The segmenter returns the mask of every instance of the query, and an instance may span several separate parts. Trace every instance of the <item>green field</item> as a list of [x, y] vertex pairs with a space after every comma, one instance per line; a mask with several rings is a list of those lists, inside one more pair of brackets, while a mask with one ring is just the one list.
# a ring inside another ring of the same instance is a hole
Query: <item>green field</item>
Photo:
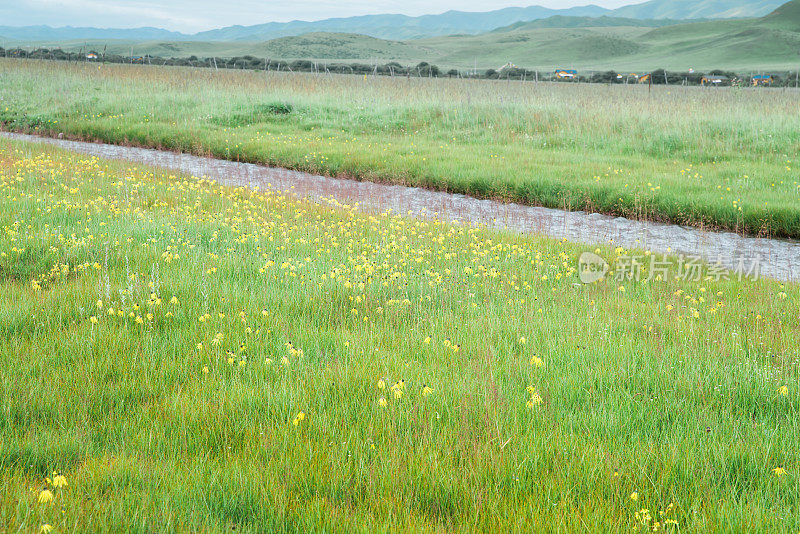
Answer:
[[[796, 533], [800, 527], [798, 394], [799, 286], [760, 281], [613, 280], [583, 286], [577, 279], [577, 245], [311, 203], [269, 191], [223, 188], [197, 178], [70, 154], [37, 145], [0, 141], [0, 532], [61, 532], [743, 532]], [[97, 113], [110, 110], [94, 83], [118, 86], [82, 72], [83, 94], [97, 95]], [[68, 127], [129, 125], [110, 117], [96, 121], [64, 120]], [[135, 118], [143, 135], [159, 119], [141, 110]], [[183, 100], [187, 115], [208, 113], [193, 107], [201, 92]], [[176, 137], [185, 138], [186, 117], [175, 117]], [[596, 252], [610, 259], [627, 252], [602, 247]], [[308, 143], [308, 132], [284, 145]], [[53, 99], [71, 94], [67, 84]]]
[[800, 117], [795, 90], [625, 86], [351, 76], [223, 71], [117, 65], [95, 65], [1, 60], [0, 65], [0, 121], [9, 129], [170, 149], [293, 168], [322, 174], [405, 184], [559, 208], [577, 209], [785, 237], [800, 237], [800, 182], [795, 157], [800, 147]]

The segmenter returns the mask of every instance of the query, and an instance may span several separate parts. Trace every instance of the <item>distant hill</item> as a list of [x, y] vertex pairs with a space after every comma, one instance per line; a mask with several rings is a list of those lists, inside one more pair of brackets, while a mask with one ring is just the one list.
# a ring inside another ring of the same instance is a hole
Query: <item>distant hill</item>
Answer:
[[560, 19], [562, 28], [550, 28], [547, 20], [516, 25], [477, 36], [441, 37], [414, 41], [439, 52], [439, 63], [468, 66], [478, 58], [499, 65], [509, 62], [528, 67], [570, 66], [588, 70], [619, 69], [641, 70], [662, 67], [674, 70], [703, 69], [768, 69], [773, 68], [796, 69], [800, 58], [800, 0], [793, 0], [761, 18], [685, 22], [653, 28], [628, 20], [629, 26], [617, 26], [606, 20], [613, 17], [599, 17], [604, 20]]
[[660, 19], [664, 18], [679, 19], [697, 19], [704, 18], [711, 19], [734, 18], [746, 18], [760, 17], [768, 14], [781, 5], [784, 0], [651, 0], [643, 3], [621, 7], [613, 11], [613, 16], [625, 17], [641, 19]]
[[497, 69], [509, 62], [531, 69], [548, 70], [558, 67], [572, 67], [584, 72], [607, 70], [636, 72], [662, 68], [684, 71], [693, 68], [700, 70], [722, 69], [746, 71], [796, 69], [800, 58], [800, 0], [793, 0], [760, 18], [694, 21], [679, 21], [668, 19], [636, 19], [615, 17], [555, 16], [533, 21], [518, 22], [478, 34], [444, 35], [424, 39], [392, 40], [341, 32], [317, 32], [260, 41], [174, 41], [158, 39], [147, 41], [105, 40], [76, 40], [61, 43], [65, 49], [77, 50], [86, 47], [101, 49], [107, 44], [109, 54], [147, 54], [170, 57], [228, 57], [249, 55], [261, 59], [307, 59], [331, 62], [356, 61], [365, 63], [397, 61], [406, 65], [426, 61], [446, 69], [459, 68]]
[[524, 22], [518, 22], [508, 26], [498, 28], [492, 31], [497, 33], [521, 30], [528, 30], [540, 28], [572, 28], [595, 27], [660, 27], [686, 23], [686, 21], [669, 19], [637, 19], [618, 17], [605, 16], [597, 17], [578, 17], [562, 16], [560, 15], [537, 20]]
[[69, 27], [53, 28], [46, 25], [20, 27], [0, 26], [0, 34], [4, 39], [25, 42], [62, 41], [78, 39], [139, 40], [188, 40], [193, 36], [157, 28], [145, 27], [130, 29], [107, 29], [88, 27]]
[[558, 15], [595, 17], [610, 11], [594, 5], [559, 10], [533, 6], [523, 8], [513, 7], [487, 12], [474, 12], [452, 11], [436, 15], [427, 15], [415, 17], [403, 15], [372, 15], [342, 18], [336, 18], [312, 22], [296, 21], [285, 23], [270, 23], [252, 26], [235, 26], [198, 33], [194, 38], [198, 40], [220, 41], [263, 40], [315, 32], [356, 33], [386, 39], [411, 39], [452, 34], [478, 34], [517, 22], [535, 20]]
[[779, 7], [773, 12], [762, 19], [762, 25], [779, 28], [784, 28], [796, 31], [800, 31], [800, 0], [793, 0]]
[[[604, 19], [616, 18], [645, 20], [662, 19], [686, 20], [691, 19], [713, 19], [737, 17], [761, 17], [782, 4], [781, 0], [652, 0], [611, 10], [594, 5], [561, 9], [552, 9], [539, 6], [511, 7], [485, 12], [450, 11], [436, 15], [412, 16], [387, 14], [337, 18], [315, 21], [272, 22], [248, 26], [231, 26], [190, 35], [156, 28], [104, 29], [85, 27], [52, 28], [47, 26], [14, 27], [0, 26], [0, 34], [11, 40], [28, 43], [80, 40], [179, 41], [214, 41], [225, 42], [248, 41], [267, 41], [275, 38], [322, 32], [329, 33], [353, 33], [389, 40], [405, 40], [457, 34], [475, 35], [518, 23], [546, 19], [550, 22], [537, 27], [563, 27], [568, 23], [571, 27], [592, 26], [634, 25], [630, 23], [615, 23]], [[602, 18], [606, 22], [580, 23], [577, 18], [592, 19]], [[571, 18], [560, 20], [554, 17]]]
[[284, 37], [268, 41], [259, 48], [259, 55], [264, 57], [292, 59], [301, 58], [312, 58], [316, 60], [379, 60], [388, 61], [400, 57], [422, 57], [430, 52], [412, 42], [391, 41], [355, 34], [329, 33], [319, 32], [298, 36]]

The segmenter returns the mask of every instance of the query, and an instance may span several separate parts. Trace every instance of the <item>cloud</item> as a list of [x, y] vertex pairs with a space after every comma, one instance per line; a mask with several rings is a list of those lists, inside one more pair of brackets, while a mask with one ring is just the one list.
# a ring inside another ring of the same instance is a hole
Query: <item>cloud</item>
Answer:
[[181, 28], [185, 30], [206, 26], [212, 19], [206, 16], [196, 16], [190, 6], [191, 2], [148, 2], [128, 0], [114, 2], [93, 0], [21, 0], [14, 6], [14, 11], [22, 21], [15, 23], [13, 15], [3, 17], [7, 24], [43, 24], [59, 26], [133, 27], [144, 26], [155, 26], [169, 28]]

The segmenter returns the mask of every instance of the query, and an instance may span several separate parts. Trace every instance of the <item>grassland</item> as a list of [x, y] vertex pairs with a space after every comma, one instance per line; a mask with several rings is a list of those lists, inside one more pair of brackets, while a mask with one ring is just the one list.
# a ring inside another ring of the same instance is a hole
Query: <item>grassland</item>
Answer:
[[[795, 0], [785, 4], [772, 13], [760, 18], [690, 22], [655, 28], [644, 27], [642, 22], [603, 28], [613, 19], [565, 17], [559, 22], [551, 21], [556, 27], [544, 27], [548, 19], [517, 24], [478, 35], [443, 36], [407, 42], [428, 47], [431, 51], [427, 60], [438, 64], [468, 67], [474, 63], [503, 65], [510, 60], [523, 67], [545, 69], [570, 66], [586, 70], [653, 70], [659, 68], [682, 71], [692, 68], [703, 70], [724, 69], [743, 71], [771, 69], [796, 70], [798, 63], [797, 51], [800, 46], [800, 1]], [[406, 52], [398, 48], [398, 55]]]
[[541, 28], [535, 23], [505, 32], [492, 32], [474, 36], [450, 36], [410, 41], [435, 51], [428, 60], [437, 64], [467, 67], [476, 60], [482, 65], [503, 65], [508, 60], [528, 68], [550, 69], [568, 66], [591, 71], [617, 70], [650, 71], [659, 68], [682, 71], [692, 68], [703, 70], [728, 69], [737, 71], [796, 70], [798, 63], [797, 51], [800, 44], [800, 24], [795, 22], [791, 29], [777, 28], [752, 20], [713, 21], [683, 24], [654, 29], [639, 27]]
[[794, 157], [800, 147], [800, 120], [793, 91], [747, 89], [719, 90], [679, 87], [646, 87], [341, 76], [219, 71], [115, 65], [62, 64], [8, 60], [0, 62], [0, 120], [6, 128], [116, 143], [151, 146], [306, 170], [315, 173], [413, 185], [553, 207], [564, 207], [788, 237], [800, 237], [800, 183]]
[[[46, 524], [58, 532], [234, 531], [239, 532], [529, 532], [536, 531], [797, 532], [800, 527], [798, 392], [800, 340], [798, 287], [768, 281], [658, 278], [650, 282], [623, 279], [582, 286], [576, 272], [579, 246], [558, 242], [312, 203], [271, 191], [224, 188], [200, 179], [0, 139], [0, 531], [37, 532]], [[603, 248], [596, 252], [609, 259], [628, 252]]]

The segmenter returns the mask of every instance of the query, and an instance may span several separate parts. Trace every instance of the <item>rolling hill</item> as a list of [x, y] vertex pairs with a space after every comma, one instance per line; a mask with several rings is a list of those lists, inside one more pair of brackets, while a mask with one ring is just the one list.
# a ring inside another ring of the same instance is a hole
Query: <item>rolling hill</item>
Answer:
[[519, 22], [492, 30], [492, 32], [499, 33], [521, 30], [528, 30], [540, 28], [573, 28], [596, 27], [658, 27], [681, 24], [687, 22], [682, 20], [668, 19], [636, 19], [606, 16], [594, 17], [571, 17], [558, 15], [544, 19], [523, 22]]
[[610, 11], [597, 6], [587, 6], [558, 10], [535, 6], [520, 8], [514, 7], [485, 12], [450, 11], [440, 14], [414, 17], [403, 15], [370, 15], [354, 17], [330, 19], [312, 22], [296, 21], [285, 23], [271, 23], [252, 26], [235, 26], [199, 33], [195, 36], [197, 40], [223, 41], [264, 40], [313, 32], [356, 33], [386, 39], [411, 39], [452, 34], [478, 34], [517, 22], [547, 18], [555, 15], [576, 16], [599, 16]]
[[762, 19], [761, 26], [785, 29], [792, 31], [800, 31], [800, 0], [794, 0], [782, 5]]
[[682, 22], [666, 19], [643, 20], [608, 17], [572, 17], [558, 16], [527, 22], [519, 22], [476, 35], [451, 35], [409, 40], [390, 40], [349, 33], [318, 32], [255, 42], [176, 41], [156, 40], [142, 42], [130, 41], [82, 40], [64, 44], [65, 48], [76, 50], [86, 47], [100, 49], [107, 45], [109, 54], [128, 54], [132, 47], [135, 55], [149, 54], [170, 57], [228, 57], [250, 55], [260, 58], [283, 59], [310, 59], [330, 62], [357, 61], [365, 63], [397, 61], [406, 65], [426, 61], [444, 68], [496, 68], [509, 62], [531, 69], [550, 70], [556, 67], [570, 66], [584, 71], [603, 70], [635, 71], [662, 68], [673, 70], [699, 69], [762, 70], [796, 69], [800, 59], [800, 0], [793, 0], [761, 18]]
[[711, 18], [716, 19], [729, 18], [758, 17], [767, 15], [782, 4], [783, 0], [651, 0], [646, 2], [622, 7], [613, 11], [613, 16], [643, 19], [659, 19], [663, 18], [684, 19]]
[[602, 65], [612, 65], [619, 59], [645, 52], [648, 47], [638, 42], [638, 37], [652, 29], [647, 27], [597, 27], [545, 28], [525, 28], [504, 32], [495, 32], [474, 36], [455, 36], [426, 39], [415, 42], [439, 52], [435, 63], [468, 67], [476, 64], [497, 67], [509, 62], [525, 67], [549, 70], [558, 66], [590, 67], [600, 69]]
[[[647, 20], [660, 19], [682, 20], [703, 18], [714, 19], [737, 17], [757, 17], [765, 15], [780, 5], [782, 0], [651, 0], [644, 3], [631, 5], [612, 10], [593, 5], [561, 9], [552, 9], [539, 6], [505, 8], [486, 12], [450, 11], [436, 15], [410, 16], [394, 14], [360, 16], [312, 21], [272, 22], [247, 26], [230, 26], [189, 35], [156, 28], [110, 29], [83, 27], [71, 27], [53, 28], [45, 26], [10, 27], [0, 25], [0, 34], [12, 41], [30, 43], [58, 42], [80, 40], [148, 41], [206, 41], [227, 42], [248, 41], [255, 42], [310, 33], [354, 33], [389, 40], [405, 40], [457, 34], [475, 35], [518, 23], [547, 19], [552, 25], [557, 20], [552, 17], [587, 18], [614, 18]], [[588, 25], [621, 25], [640, 26], [638, 23], [608, 22], [604, 24], [594, 23]]]
[[415, 44], [415, 42], [389, 41], [356, 34], [330, 33], [319, 32], [270, 40], [258, 47], [258, 56], [273, 58], [312, 58], [318, 60], [376, 60], [389, 61], [401, 57], [423, 57], [428, 55], [431, 51]]
[[658, 28], [648, 28], [639, 23], [623, 26], [603, 26], [597, 21], [593, 27], [586, 20], [561, 21], [561, 28], [548, 27], [548, 21], [537, 21], [476, 36], [442, 37], [415, 41], [439, 52], [438, 61], [444, 64], [456, 64], [468, 67], [479, 57], [485, 63], [501, 65], [508, 61], [530, 68], [547, 68], [559, 65], [593, 70], [620, 69], [642, 70], [661, 67], [674, 70], [701, 69], [796, 69], [800, 58], [800, 0], [794, 0], [761, 18], [708, 21], [666, 25]]

